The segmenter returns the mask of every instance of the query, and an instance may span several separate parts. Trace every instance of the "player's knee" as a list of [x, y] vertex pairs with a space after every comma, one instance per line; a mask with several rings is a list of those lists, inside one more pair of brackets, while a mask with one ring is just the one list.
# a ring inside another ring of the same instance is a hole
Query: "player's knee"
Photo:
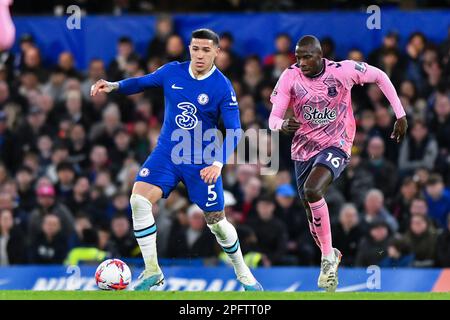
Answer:
[[207, 224], [210, 229], [212, 233], [221, 239], [224, 239], [231, 235], [230, 234], [230, 233], [234, 233], [236, 232], [234, 226], [225, 218], [223, 218], [223, 219], [213, 224]]
[[312, 202], [316, 202], [320, 200], [323, 196], [323, 191], [319, 188], [315, 186], [305, 186], [304, 191], [305, 198], [307, 202], [311, 203]]
[[150, 215], [152, 205], [150, 201], [142, 195], [133, 193], [130, 197], [130, 203], [132, 210], [132, 211], [133, 216], [142, 211], [139, 209], [151, 209], [147, 211]]

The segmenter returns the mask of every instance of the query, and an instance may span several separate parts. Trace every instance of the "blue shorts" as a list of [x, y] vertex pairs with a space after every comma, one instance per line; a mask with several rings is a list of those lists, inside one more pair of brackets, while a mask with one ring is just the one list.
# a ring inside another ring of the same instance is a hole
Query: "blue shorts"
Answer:
[[208, 184], [203, 181], [200, 176], [200, 171], [210, 165], [206, 164], [174, 164], [171, 159], [170, 154], [159, 148], [155, 148], [151, 154], [144, 163], [137, 174], [135, 181], [142, 181], [159, 187], [163, 193], [163, 198], [167, 198], [170, 193], [178, 184], [181, 180], [186, 187], [190, 201], [198, 205], [203, 211], [207, 212], [222, 211], [224, 208], [224, 200], [222, 178], [220, 175], [215, 184]]
[[310, 173], [314, 167], [319, 166], [323, 166], [329, 169], [332, 175], [334, 181], [338, 178], [348, 164], [350, 159], [348, 155], [342, 150], [336, 147], [330, 147], [323, 150], [308, 160], [306, 161], [295, 161], [295, 168], [297, 183], [298, 192], [301, 199], [305, 199], [304, 192], [304, 185]]

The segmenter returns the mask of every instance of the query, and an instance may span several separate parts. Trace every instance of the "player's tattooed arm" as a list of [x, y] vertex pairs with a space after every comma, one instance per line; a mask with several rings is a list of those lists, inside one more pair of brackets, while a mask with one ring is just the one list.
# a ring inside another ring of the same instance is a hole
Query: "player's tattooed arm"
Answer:
[[205, 212], [205, 219], [207, 223], [208, 224], [210, 225], [215, 224], [224, 219], [225, 218], [225, 214], [223, 210], [221, 211], [209, 212]]
[[293, 117], [290, 118], [285, 120], [284, 121], [282, 125], [281, 130], [281, 131], [285, 133], [293, 133], [297, 131], [300, 127], [300, 123]]
[[91, 88], [91, 96], [95, 96], [97, 93], [102, 92], [109, 93], [109, 92], [117, 90], [119, 87], [119, 83], [117, 82], [110, 82], [103, 79], [99, 79]]

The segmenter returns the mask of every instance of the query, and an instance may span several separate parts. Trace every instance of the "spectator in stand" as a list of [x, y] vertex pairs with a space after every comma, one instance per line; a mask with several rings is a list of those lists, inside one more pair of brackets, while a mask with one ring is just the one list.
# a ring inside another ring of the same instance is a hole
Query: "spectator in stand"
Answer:
[[[385, 157], [393, 163], [397, 163], [398, 161], [399, 146], [394, 140], [390, 138], [392, 132], [393, 122], [393, 117], [389, 109], [381, 104], [380, 106], [375, 109], [376, 124], [374, 128], [369, 132], [369, 136], [377, 135], [381, 137], [384, 141], [385, 145]], [[377, 86], [372, 86], [377, 92], [382, 93]]]
[[425, 122], [419, 119], [413, 122], [410, 132], [410, 135], [405, 138], [401, 145], [399, 154], [398, 167], [401, 172], [400, 175], [409, 175], [416, 169], [423, 167], [427, 168], [428, 170], [432, 170], [438, 154], [438, 146], [436, 141], [429, 133]]
[[[167, 250], [169, 241], [169, 238], [173, 222], [172, 218], [169, 214], [167, 210], [160, 210], [159, 204], [162, 202], [160, 202], [152, 206], [152, 212], [154, 216], [155, 222], [158, 227], [158, 235], [157, 248], [158, 256], [165, 258], [168, 258]], [[169, 197], [175, 196], [175, 192], [172, 192]], [[128, 196], [127, 199], [128, 202]]]
[[400, 193], [396, 195], [390, 207], [392, 214], [399, 224], [399, 232], [403, 233], [407, 230], [409, 222], [410, 212], [410, 208], [414, 200], [418, 195], [419, 191], [417, 183], [410, 177], [406, 177], [403, 181], [400, 187]]
[[188, 225], [172, 229], [170, 239], [168, 246], [168, 253], [170, 257], [177, 258], [216, 258], [219, 252], [213, 235], [206, 225], [203, 212], [197, 205], [193, 204], [187, 209]]
[[368, 63], [377, 67], [382, 67], [383, 63], [383, 54], [387, 51], [394, 51], [398, 55], [400, 54], [399, 45], [399, 34], [393, 31], [389, 31], [383, 38], [381, 46], [371, 52], [368, 57]]
[[58, 66], [64, 73], [68, 78], [76, 78], [80, 80], [82, 79], [82, 76], [78, 71], [75, 66], [75, 62], [72, 53], [66, 51], [61, 53], [58, 58]]
[[333, 225], [332, 229], [333, 231], [333, 245], [343, 253], [341, 264], [345, 266], [354, 266], [357, 253], [358, 245], [364, 234], [359, 221], [359, 215], [356, 207], [350, 203], [346, 203], [341, 209], [339, 215], [339, 221]]
[[132, 40], [128, 37], [124, 36], [119, 38], [117, 45], [117, 55], [114, 60], [110, 63], [107, 71], [108, 77], [111, 81], [116, 81], [120, 80], [124, 78], [124, 73], [126, 69], [126, 63], [130, 57], [135, 57], [139, 59], [138, 55], [134, 51], [134, 46]]
[[387, 268], [410, 267], [413, 265], [414, 258], [414, 254], [412, 254], [409, 244], [403, 237], [399, 236], [391, 239], [388, 245], [387, 256], [380, 262], [379, 266]]
[[57, 171], [58, 182], [55, 187], [58, 199], [63, 203], [67, 205], [68, 200], [70, 199], [73, 193], [74, 183], [75, 183], [76, 173], [74, 168], [72, 164], [68, 162], [62, 162], [58, 164], [56, 171]]
[[445, 268], [449, 268], [450, 266], [450, 215], [448, 215], [446, 228], [443, 231], [438, 237], [436, 243], [437, 246], [436, 251], [436, 262], [435, 266], [438, 267]]
[[17, 170], [16, 174], [16, 178], [17, 188], [19, 199], [19, 208], [27, 212], [31, 212], [36, 205], [36, 196], [33, 183], [34, 179], [32, 170], [26, 166], [22, 166]]
[[28, 234], [32, 242], [39, 234], [43, 221], [47, 215], [53, 215], [57, 217], [58, 221], [58, 232], [61, 232], [63, 238], [68, 239], [74, 233], [74, 220], [71, 212], [67, 207], [56, 200], [56, 193], [53, 185], [44, 184], [37, 187], [37, 192], [36, 190], [38, 206], [32, 212], [29, 219], [29, 227]]
[[252, 95], [258, 101], [258, 95], [260, 87], [264, 82], [264, 75], [259, 56], [253, 55], [246, 58], [244, 64], [244, 71], [243, 80], [244, 90], [248, 93]]
[[424, 192], [427, 203], [429, 210], [429, 215], [435, 224], [440, 228], [445, 228], [447, 225], [447, 219], [450, 214], [450, 189], [446, 188], [445, 187], [441, 174], [431, 174], [426, 185], [425, 192]]
[[286, 259], [285, 255], [287, 251], [288, 232], [284, 223], [278, 218], [274, 216], [275, 206], [273, 202], [273, 197], [268, 195], [264, 195], [258, 198], [256, 206], [257, 208], [257, 216], [249, 220], [248, 224], [255, 232], [258, 243], [258, 251], [263, 254], [263, 265], [268, 266], [279, 265], [285, 263], [292, 263], [291, 259]]
[[27, 49], [24, 53], [24, 58], [22, 67], [21, 72], [23, 76], [26, 72], [30, 72], [37, 76], [37, 80], [41, 83], [45, 83], [48, 78], [48, 71], [43, 67], [42, 62], [40, 50], [37, 47], [33, 46]]
[[405, 74], [406, 78], [412, 80], [420, 93], [422, 94], [424, 89], [425, 84], [424, 77], [424, 73], [421, 64], [421, 59], [425, 48], [427, 43], [427, 40], [424, 34], [420, 32], [415, 32], [409, 36], [408, 42], [406, 46], [406, 67]]
[[395, 193], [395, 189], [397, 185], [397, 171], [395, 165], [385, 158], [384, 155], [385, 147], [383, 139], [377, 136], [375, 136], [369, 139], [367, 148], [368, 158], [365, 164], [367, 169], [374, 178], [375, 184], [375, 188], [379, 189], [385, 196], [386, 201], [389, 206]]
[[373, 221], [380, 220], [384, 221], [389, 227], [391, 233], [395, 233], [398, 229], [398, 223], [388, 210], [384, 207], [384, 195], [380, 190], [376, 189], [371, 189], [366, 195], [364, 204], [364, 208], [362, 226], [365, 231], [370, 228], [370, 225]]
[[92, 85], [97, 81], [106, 77], [106, 73], [104, 64], [103, 60], [96, 58], [95, 58], [90, 61], [89, 65], [88, 74], [87, 78], [82, 82], [81, 89], [84, 99], [90, 99], [90, 93]]
[[336, 186], [348, 201], [354, 203], [358, 207], [363, 206], [365, 197], [367, 193], [370, 189], [374, 188], [375, 182], [374, 183], [375, 178], [373, 177], [365, 166], [359, 151], [353, 152], [352, 153], [349, 164], [340, 177], [336, 181]]
[[2, 209], [0, 212], [0, 266], [4, 266], [18, 264], [23, 264], [26, 262], [25, 237], [21, 229], [14, 225], [14, 221], [13, 212], [8, 209]]
[[120, 111], [118, 105], [114, 103], [110, 103], [105, 108], [102, 113], [102, 121], [97, 123], [91, 128], [89, 136], [90, 141], [94, 144], [100, 144], [104, 146], [109, 149], [113, 147], [114, 143], [114, 134], [122, 125], [121, 120], [121, 116]]
[[147, 59], [154, 57], [160, 57], [165, 55], [167, 42], [169, 37], [173, 34], [174, 30], [172, 18], [168, 15], [162, 15], [157, 18], [156, 25], [155, 30], [156, 28], [156, 33], [154, 37], [149, 44], [147, 51]]
[[140, 253], [138, 245], [132, 231], [130, 224], [129, 217], [126, 215], [119, 213], [112, 218], [111, 225], [111, 229], [112, 231], [108, 246], [107, 247], [109, 252], [114, 256], [125, 258], [137, 257]]
[[72, 211], [76, 216], [78, 212], [84, 212], [89, 215], [90, 200], [89, 195], [90, 184], [89, 179], [85, 176], [80, 176], [76, 178], [73, 188], [73, 191], [68, 198], [65, 203]]
[[[17, 164], [15, 164], [16, 153], [19, 151], [15, 142], [15, 136], [8, 127], [7, 122], [8, 118], [6, 113], [0, 109], [0, 142], [1, 140], [0, 147], [0, 161], [6, 165], [13, 170], [13, 169], [17, 167]], [[2, 85], [0, 82], [0, 90]]]
[[34, 239], [30, 244], [30, 249], [29, 254], [31, 263], [40, 264], [62, 264], [68, 252], [68, 236], [62, 232], [61, 220], [56, 214], [47, 214], [43, 219], [38, 231]]
[[53, 145], [53, 151], [51, 155], [51, 162], [46, 168], [46, 170], [44, 174], [53, 182], [51, 183], [56, 183], [58, 182], [58, 178], [57, 169], [59, 164], [64, 162], [68, 162], [69, 158], [69, 147], [63, 142], [58, 142]]
[[335, 51], [335, 44], [332, 38], [330, 37], [325, 37], [320, 40], [323, 54], [323, 57], [329, 60], [335, 61], [339, 61], [341, 59], [336, 58]]
[[94, 182], [99, 172], [108, 168], [109, 166], [108, 152], [106, 148], [102, 145], [96, 145], [92, 147], [90, 154], [90, 167], [86, 172], [91, 182]]
[[242, 202], [238, 204], [238, 209], [242, 214], [240, 223], [245, 223], [251, 218], [256, 216], [256, 203], [261, 192], [262, 184], [260, 179], [255, 177], [251, 177], [245, 184], [243, 190], [244, 193]]
[[436, 256], [436, 248], [437, 234], [432, 226], [428, 217], [416, 214], [411, 217], [409, 229], [406, 234], [406, 240], [410, 243], [412, 252], [414, 253], [414, 258], [413, 267], [434, 267], [435, 260]]
[[369, 224], [368, 232], [366, 237], [361, 240], [358, 247], [357, 254], [355, 260], [355, 266], [366, 267], [372, 265], [378, 265], [387, 255], [387, 251], [389, 242], [391, 237], [390, 234], [390, 229], [388, 225], [385, 221], [377, 219]]
[[435, 96], [435, 101], [431, 111], [428, 117], [428, 126], [435, 137], [439, 147], [439, 152], [436, 163], [435, 170], [443, 174], [446, 184], [450, 185], [450, 168], [449, 164], [450, 160], [450, 91], [443, 91], [437, 92]]
[[294, 64], [296, 60], [294, 55], [292, 51], [292, 40], [290, 36], [285, 33], [281, 33], [275, 37], [275, 52], [272, 54], [264, 58], [263, 63], [263, 65], [268, 66], [273, 66], [275, 62], [275, 56], [280, 53], [283, 54], [287, 54], [289, 58], [290, 64]]
[[66, 258], [64, 262], [67, 265], [90, 264], [97, 266], [100, 262], [105, 260], [108, 257], [113, 257], [113, 255], [99, 248], [100, 244], [98, 232], [94, 229], [90, 228], [86, 228], [82, 230], [82, 240], [80, 244], [69, 251]]
[[317, 256], [315, 244], [311, 240], [306, 213], [303, 207], [299, 205], [295, 189], [289, 184], [282, 184], [277, 187], [275, 191], [275, 208], [274, 215], [283, 222], [286, 227], [288, 233], [287, 254], [293, 257], [297, 260], [297, 264], [306, 265], [313, 265]]
[[87, 169], [89, 164], [88, 153], [89, 155], [90, 146], [86, 136], [86, 131], [84, 127], [80, 124], [76, 124], [71, 127], [70, 131], [68, 144], [69, 146], [69, 160], [79, 171], [83, 171]]
[[174, 61], [183, 62], [187, 60], [188, 56], [186, 52], [185, 47], [183, 40], [180, 35], [174, 34], [173, 34], [168, 37], [166, 45], [165, 59], [169, 62]]

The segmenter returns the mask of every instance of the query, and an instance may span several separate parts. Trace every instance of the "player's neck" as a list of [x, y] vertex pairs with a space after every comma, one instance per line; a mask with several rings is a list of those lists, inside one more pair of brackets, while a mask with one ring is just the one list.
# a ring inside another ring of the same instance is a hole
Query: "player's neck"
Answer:
[[209, 68], [204, 71], [199, 72], [193, 68], [191, 62], [189, 65], [189, 70], [192, 77], [198, 80], [201, 80], [209, 76], [215, 68], [214, 64], [211, 65], [210, 68]]

